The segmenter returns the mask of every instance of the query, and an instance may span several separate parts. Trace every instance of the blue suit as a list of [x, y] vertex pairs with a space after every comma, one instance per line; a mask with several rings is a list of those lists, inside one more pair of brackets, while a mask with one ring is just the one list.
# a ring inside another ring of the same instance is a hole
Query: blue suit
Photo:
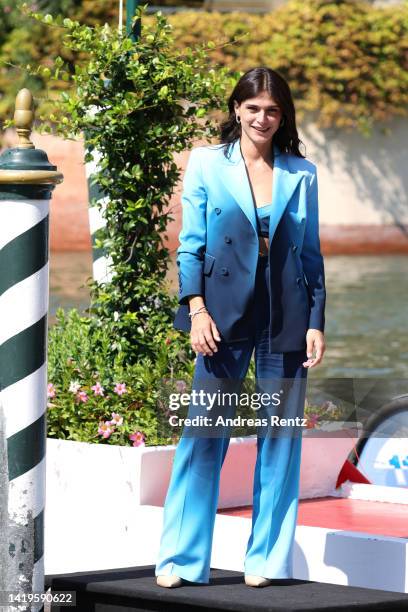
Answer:
[[[253, 416], [290, 418], [303, 417], [306, 387], [307, 371], [301, 364], [307, 359], [305, 336], [308, 328], [324, 330], [324, 307], [325, 301], [324, 270], [319, 241], [316, 167], [307, 160], [280, 153], [275, 146], [272, 212], [269, 225], [270, 247], [268, 257], [259, 257], [256, 215], [249, 183], [237, 140], [231, 148], [229, 160], [225, 158], [220, 146], [198, 147], [192, 151], [184, 177], [183, 204], [183, 224], [178, 252], [180, 303], [174, 322], [176, 328], [189, 332], [188, 295], [201, 294], [221, 334], [218, 351], [211, 356], [197, 355], [192, 390], [226, 394], [237, 391], [245, 378], [253, 351], [255, 355], [256, 393], [279, 394], [281, 401], [277, 407], [272, 403]], [[177, 447], [164, 509], [162, 536], [155, 575], [175, 575], [193, 582], [207, 583], [209, 579], [213, 532], [218, 500], [220, 473], [230, 441], [230, 428], [197, 428], [186, 426]], [[292, 557], [297, 514], [302, 436], [298, 429], [270, 428], [268, 424], [257, 429], [257, 456], [254, 476], [252, 528], [245, 557], [245, 573], [270, 578], [289, 578], [293, 576]], [[188, 417], [193, 418], [200, 415], [234, 417], [237, 405], [225, 407], [217, 400], [210, 413], [205, 399], [197, 406], [190, 402]]]
[[[253, 301], [259, 245], [254, 204], [238, 140], [230, 145], [229, 160], [225, 156], [219, 144], [192, 149], [184, 177], [182, 201], [183, 209], [183, 221], [177, 260], [179, 280], [179, 308], [174, 319], [174, 328], [190, 332], [188, 296], [194, 294], [201, 295], [224, 340], [231, 343], [248, 337], [248, 316]], [[324, 267], [318, 232], [318, 191], [315, 165], [306, 159], [283, 153], [274, 145], [275, 159], [273, 181], [272, 211], [269, 228], [270, 285], [271, 289], [270, 306], [271, 324], [269, 332], [269, 351], [293, 351], [305, 348], [305, 337], [308, 327], [324, 331], [325, 288]]]

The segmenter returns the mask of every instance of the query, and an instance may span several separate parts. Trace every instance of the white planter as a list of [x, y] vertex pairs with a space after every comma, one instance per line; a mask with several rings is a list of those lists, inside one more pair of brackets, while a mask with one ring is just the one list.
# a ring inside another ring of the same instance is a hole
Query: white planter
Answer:
[[[157, 517], [149, 506], [163, 506], [172, 468], [175, 446], [142, 447], [136, 448], [47, 439], [45, 527], [45, 573], [88, 570], [97, 568], [120, 567], [153, 563], [158, 534], [152, 536], [152, 531], [157, 532]], [[304, 432], [301, 469], [300, 498], [329, 496], [333, 492], [338, 474], [356, 439], [347, 437], [327, 438], [327, 434], [317, 434], [313, 429], [313, 438], [308, 431]], [[221, 474], [219, 508], [251, 505], [254, 467], [256, 456], [256, 436], [240, 438], [232, 438]]]
[[329, 423], [320, 430], [306, 430], [303, 435], [300, 480], [300, 490], [299, 495], [300, 499], [304, 499], [329, 496], [335, 494], [335, 487], [338, 476], [345, 461], [358, 440], [358, 430], [348, 427], [334, 429], [342, 424]]
[[[327, 431], [307, 430], [303, 433], [300, 481], [300, 499], [322, 497], [333, 494], [339, 472], [357, 440], [354, 430], [343, 430], [340, 436], [329, 438]], [[232, 438], [221, 473], [219, 503], [218, 508], [229, 508], [252, 504], [253, 476], [256, 458], [256, 436]], [[141, 463], [139, 497], [141, 504], [163, 506], [170, 478], [175, 446], [146, 448], [141, 454]], [[235, 478], [238, 472], [240, 479]]]

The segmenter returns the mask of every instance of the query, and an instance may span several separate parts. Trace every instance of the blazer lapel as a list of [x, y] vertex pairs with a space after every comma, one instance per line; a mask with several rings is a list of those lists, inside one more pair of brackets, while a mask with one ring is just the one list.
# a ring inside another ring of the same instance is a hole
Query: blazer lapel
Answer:
[[229, 159], [226, 158], [221, 148], [220, 157], [222, 168], [219, 176], [222, 183], [240, 207], [249, 220], [253, 227], [255, 232], [257, 232], [257, 227], [254, 207], [252, 195], [246, 172], [244, 161], [240, 149], [239, 139], [231, 144], [229, 151]]
[[[238, 138], [231, 146], [231, 153], [228, 160], [221, 151], [220, 155], [223, 166], [220, 178], [226, 188], [240, 207], [251, 223], [256, 233], [257, 231], [256, 215], [252, 195], [243, 157], [241, 153]], [[272, 194], [272, 210], [270, 218], [270, 227], [269, 231], [270, 241], [272, 240], [274, 233], [287, 205], [303, 175], [301, 172], [290, 172], [287, 153], [281, 153], [278, 147], [274, 145], [275, 160], [274, 164]]]
[[300, 181], [304, 176], [303, 172], [297, 171], [291, 172], [289, 165], [290, 161], [288, 154], [280, 152], [278, 148], [274, 148], [275, 154], [275, 162], [273, 174], [273, 190], [272, 209], [270, 217], [269, 230], [269, 238], [271, 243], [276, 229], [288, 204]]

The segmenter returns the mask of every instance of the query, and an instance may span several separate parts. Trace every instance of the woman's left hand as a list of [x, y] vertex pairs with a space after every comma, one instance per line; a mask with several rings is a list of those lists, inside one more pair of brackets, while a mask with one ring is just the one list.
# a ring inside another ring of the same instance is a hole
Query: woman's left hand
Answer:
[[[315, 367], [317, 365], [321, 362], [325, 351], [325, 342], [324, 335], [321, 331], [316, 329], [310, 328], [307, 332], [306, 336], [307, 350], [307, 354], [308, 360], [305, 362], [303, 362], [303, 366], [309, 368]], [[313, 357], [314, 352], [317, 354]]]

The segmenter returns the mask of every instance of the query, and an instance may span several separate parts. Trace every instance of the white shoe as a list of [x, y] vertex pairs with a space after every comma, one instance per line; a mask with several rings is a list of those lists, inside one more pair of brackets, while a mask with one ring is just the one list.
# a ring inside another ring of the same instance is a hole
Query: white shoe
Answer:
[[249, 575], [245, 575], [245, 583], [247, 586], [256, 587], [264, 587], [270, 585], [272, 582], [272, 580], [259, 576]]
[[157, 585], [162, 587], [169, 588], [173, 588], [181, 586], [182, 582], [182, 578], [179, 577], [175, 575], [160, 575], [156, 577], [156, 581]]

